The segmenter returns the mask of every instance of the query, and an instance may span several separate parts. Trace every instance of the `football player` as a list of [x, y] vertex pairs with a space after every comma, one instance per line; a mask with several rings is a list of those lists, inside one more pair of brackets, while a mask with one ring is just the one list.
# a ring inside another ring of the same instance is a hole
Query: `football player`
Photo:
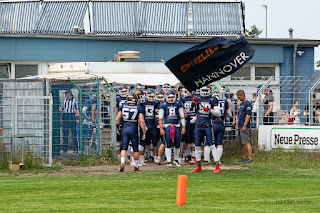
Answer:
[[141, 83], [136, 83], [134, 87], [134, 88], [138, 90], [142, 89], [142, 87]]
[[[160, 135], [165, 135], [165, 139], [166, 145], [165, 152], [167, 160], [167, 166], [172, 166], [171, 159], [171, 155], [172, 139], [174, 142], [174, 163], [176, 166], [180, 166], [179, 160], [181, 135], [185, 134], [185, 118], [182, 105], [179, 101], [176, 100], [176, 96], [175, 91], [171, 89], [167, 93], [166, 98], [166, 102], [161, 103], [159, 107], [159, 115]], [[180, 132], [180, 126], [179, 119], [181, 122], [182, 127]]]
[[[182, 141], [184, 141], [184, 152], [186, 159], [190, 161], [189, 163], [191, 164], [195, 164], [196, 160], [195, 159], [194, 137], [194, 132], [195, 124], [190, 122], [196, 115], [196, 111], [195, 106], [191, 106], [193, 99], [192, 93], [191, 93], [185, 88], [182, 89], [181, 102], [187, 114], [186, 121], [186, 132], [187, 133], [182, 136]], [[189, 151], [191, 151], [190, 155]]]
[[171, 87], [169, 83], [165, 83], [162, 87], [162, 91], [165, 96]]
[[206, 137], [206, 141], [212, 151], [214, 147], [212, 143], [211, 119], [212, 116], [220, 117], [221, 113], [218, 104], [218, 99], [210, 97], [211, 92], [208, 87], [204, 86], [204, 87], [200, 88], [200, 98], [194, 97], [191, 105], [192, 107], [196, 106], [197, 113], [197, 117], [194, 117], [190, 122], [195, 124], [194, 136], [195, 142], [195, 153], [197, 165], [197, 168], [190, 173], [197, 172], [202, 172], [201, 165], [201, 141], [204, 134]]
[[215, 145], [212, 152], [216, 167], [215, 168], [214, 173], [219, 173], [221, 170], [219, 166], [220, 159], [222, 155], [223, 151], [222, 139], [224, 134], [225, 127], [224, 125], [224, 121], [226, 117], [231, 117], [232, 115], [230, 110], [228, 101], [224, 100], [220, 100], [219, 93], [216, 91], [213, 92], [213, 97], [217, 99], [218, 101], [218, 106], [222, 115], [219, 117], [212, 116], [212, 127]]
[[139, 163], [138, 140], [138, 126], [139, 124], [143, 132], [144, 138], [146, 133], [146, 126], [143, 114], [143, 110], [141, 106], [137, 105], [138, 97], [133, 93], [129, 93], [127, 96], [127, 103], [123, 104], [119, 109], [116, 119], [116, 124], [119, 125], [121, 119], [123, 120], [122, 135], [121, 162], [120, 168], [120, 172], [124, 172], [126, 154], [128, 147], [129, 141], [131, 141], [133, 147], [135, 164], [134, 171], [139, 171]]
[[[164, 102], [165, 100], [165, 96], [163, 94], [162, 89], [156, 89], [155, 91], [155, 95], [156, 101], [159, 103], [158, 108], [155, 109], [155, 120], [157, 129], [159, 133], [158, 134], [160, 135], [159, 116], [159, 108], [160, 104]], [[154, 162], [160, 164], [161, 162], [161, 157], [163, 153], [165, 148], [164, 141], [164, 136], [158, 136], [160, 137], [160, 142], [158, 152], [158, 157], [154, 159]]]
[[[160, 137], [159, 132], [156, 127], [155, 117], [156, 115], [156, 109], [158, 108], [159, 102], [155, 100], [155, 93], [154, 89], [149, 88], [146, 92], [146, 102], [140, 105], [144, 108], [145, 114], [145, 120], [147, 128], [147, 132], [146, 137], [144, 144], [150, 147], [152, 144], [154, 154], [157, 155], [158, 151], [157, 143], [158, 143]], [[149, 157], [151, 156], [151, 152], [149, 149], [148, 152]]]
[[122, 104], [124, 104], [127, 100], [127, 95], [129, 91], [127, 86], [125, 84], [121, 84], [119, 88], [117, 97], [116, 98], [116, 111], [118, 114], [118, 110], [120, 106], [121, 108]]

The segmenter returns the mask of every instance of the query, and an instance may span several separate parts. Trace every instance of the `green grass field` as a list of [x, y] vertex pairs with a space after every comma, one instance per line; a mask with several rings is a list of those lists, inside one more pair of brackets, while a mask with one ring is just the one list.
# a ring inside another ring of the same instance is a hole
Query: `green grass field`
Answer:
[[[38, 177], [18, 177], [14, 175], [8, 176], [0, 176], [0, 212], [47, 212], [51, 211], [92, 212], [320, 212], [320, 165], [316, 163], [307, 164], [302, 161], [301, 166], [283, 162], [287, 159], [283, 157], [280, 163], [262, 161], [264, 158], [259, 159], [247, 169], [224, 170], [218, 175], [209, 170], [205, 170], [201, 173], [193, 174], [188, 173], [193, 167], [174, 168], [167, 171], [143, 171], [134, 173], [128, 170], [122, 174], [104, 175], [85, 175], [54, 177], [50, 176]], [[175, 200], [178, 175], [188, 175], [187, 197], [185, 206], [175, 206]]]

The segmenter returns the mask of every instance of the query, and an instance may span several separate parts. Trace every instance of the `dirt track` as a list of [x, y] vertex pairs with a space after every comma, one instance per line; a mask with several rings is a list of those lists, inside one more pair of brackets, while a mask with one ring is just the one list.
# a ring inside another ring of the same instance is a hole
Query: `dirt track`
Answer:
[[[89, 175], [87, 176], [96, 175], [102, 175], [119, 174], [119, 165], [104, 165], [100, 166], [83, 167], [79, 166], [62, 166], [62, 169], [56, 171], [52, 170], [44, 170], [37, 173], [33, 171], [27, 172], [25, 171], [21, 173], [21, 172], [4, 173], [0, 173], [0, 176], [7, 176], [30, 177], [34, 177], [57, 176], [66, 176]], [[154, 163], [147, 163], [146, 166], [141, 167], [141, 171], [167, 171], [175, 168], [176, 167], [169, 168], [165, 165], [158, 165]], [[229, 165], [227, 166], [221, 165], [221, 170], [240, 169], [248, 169], [247, 167], [243, 167], [240, 165]], [[126, 164], [125, 172], [133, 172], [133, 166], [130, 166], [130, 164]], [[214, 165], [206, 165], [208, 166], [203, 166], [203, 170], [214, 170]], [[195, 166], [187, 165], [186, 164], [185, 168], [190, 168], [191, 171]]]

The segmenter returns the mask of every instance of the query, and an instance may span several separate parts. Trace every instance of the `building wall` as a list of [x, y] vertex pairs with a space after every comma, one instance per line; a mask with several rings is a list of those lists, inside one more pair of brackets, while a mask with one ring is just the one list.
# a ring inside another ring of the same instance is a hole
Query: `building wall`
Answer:
[[[2, 37], [0, 40], [0, 60], [17, 60], [40, 61], [109, 61], [114, 59], [114, 54], [116, 54], [120, 51], [131, 50], [140, 51], [140, 57], [141, 61], [150, 62], [158, 62], [162, 59], [166, 61], [180, 52], [193, 46], [199, 43], [185, 42], [173, 42], [151, 41], [105, 40], [74, 39], [54, 38], [35, 38], [21, 37], [17, 38], [13, 37]], [[253, 63], [283, 63], [283, 48], [279, 45], [252, 45], [252, 47], [256, 49], [255, 55], [250, 62]]]
[[[308, 97], [308, 88], [313, 84], [311, 83], [314, 79], [314, 47], [308, 47], [298, 46], [297, 51], [304, 51], [305, 53], [300, 56], [297, 53], [296, 58], [296, 76], [307, 76], [309, 76], [298, 80], [295, 85], [296, 89], [293, 89], [293, 84], [291, 89], [287, 89], [288, 88], [287, 81], [285, 86], [282, 82], [284, 81], [280, 82], [282, 90], [280, 94], [281, 104], [283, 110], [287, 110], [289, 112], [293, 103], [294, 99], [299, 101], [299, 108], [303, 111], [307, 103]], [[294, 49], [292, 45], [292, 47], [283, 47], [283, 62], [280, 66], [280, 76], [293, 76], [293, 53]], [[303, 118], [300, 122], [306, 122]], [[294, 91], [296, 92], [294, 97]], [[282, 91], [285, 90], [285, 92]]]

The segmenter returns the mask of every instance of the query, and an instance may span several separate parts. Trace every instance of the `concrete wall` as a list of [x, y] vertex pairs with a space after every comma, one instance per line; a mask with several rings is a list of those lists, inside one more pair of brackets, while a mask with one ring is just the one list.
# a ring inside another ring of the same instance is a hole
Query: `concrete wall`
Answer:
[[320, 151], [320, 136], [319, 134], [320, 130], [320, 126], [312, 126], [294, 125], [276, 126], [272, 126], [266, 125], [268, 126], [261, 125], [260, 127], [259, 125], [258, 144], [260, 149], [268, 151], [273, 149], [280, 148], [287, 150], [298, 149], [310, 150], [315, 151]]

